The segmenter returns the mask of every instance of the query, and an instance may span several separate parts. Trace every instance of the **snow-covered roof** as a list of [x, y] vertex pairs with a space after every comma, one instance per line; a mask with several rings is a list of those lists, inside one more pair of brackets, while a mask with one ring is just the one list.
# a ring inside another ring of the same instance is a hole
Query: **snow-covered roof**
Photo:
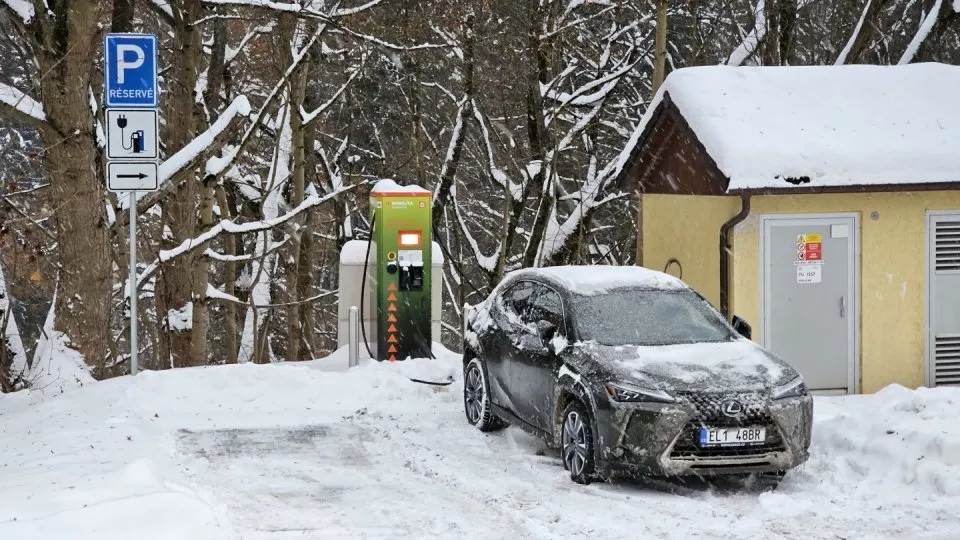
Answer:
[[[670, 74], [656, 94], [620, 161], [621, 171], [666, 93], [729, 181], [728, 191], [764, 188], [833, 187], [960, 182], [960, 67], [942, 64], [922, 63], [896, 66], [845, 65], [835, 66], [753, 67], [708, 66], [679, 69]], [[785, 179], [802, 179], [798, 184]]]
[[669, 274], [637, 266], [583, 265], [585, 266], [558, 266], [522, 269], [512, 272], [510, 276], [542, 276], [560, 283], [573, 293], [584, 295], [600, 294], [613, 289], [624, 288], [683, 289], [688, 288], [686, 284]]
[[371, 195], [374, 196], [386, 194], [405, 194], [416, 195], [431, 194], [430, 191], [416, 185], [401, 186], [395, 181], [391, 179], [381, 179], [375, 184], [371, 190]]

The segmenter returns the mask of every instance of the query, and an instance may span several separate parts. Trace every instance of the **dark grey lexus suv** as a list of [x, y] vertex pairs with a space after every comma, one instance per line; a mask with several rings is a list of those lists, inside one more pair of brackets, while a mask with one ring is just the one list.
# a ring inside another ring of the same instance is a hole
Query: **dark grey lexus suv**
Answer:
[[813, 401], [797, 371], [749, 339], [749, 326], [738, 318], [732, 327], [700, 294], [672, 276], [638, 267], [567, 266], [519, 270], [506, 277], [479, 306], [467, 306], [464, 333], [464, 406], [467, 420], [482, 431], [494, 431], [511, 423], [539, 436], [557, 449], [573, 480], [582, 483], [619, 476], [675, 477], [731, 475], [759, 477], [775, 485], [787, 470], [807, 461], [811, 435]]

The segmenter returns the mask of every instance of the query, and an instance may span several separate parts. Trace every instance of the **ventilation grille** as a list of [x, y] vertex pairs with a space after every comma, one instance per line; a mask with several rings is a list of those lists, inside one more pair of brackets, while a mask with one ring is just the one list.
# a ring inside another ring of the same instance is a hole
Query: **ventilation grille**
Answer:
[[934, 364], [934, 385], [937, 386], [953, 385], [960, 386], [960, 335], [942, 335], [935, 337]]
[[938, 272], [960, 272], [960, 220], [942, 220], [935, 223], [935, 270]]

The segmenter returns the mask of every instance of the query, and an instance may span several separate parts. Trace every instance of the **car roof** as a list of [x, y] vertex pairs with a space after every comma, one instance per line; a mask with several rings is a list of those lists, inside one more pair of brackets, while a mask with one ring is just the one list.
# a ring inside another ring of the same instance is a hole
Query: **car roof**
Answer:
[[569, 265], [522, 269], [509, 273], [511, 283], [523, 279], [534, 279], [547, 282], [572, 294], [584, 296], [603, 294], [610, 291], [621, 289], [685, 290], [690, 288], [678, 278], [665, 273], [637, 266], [581, 265]]

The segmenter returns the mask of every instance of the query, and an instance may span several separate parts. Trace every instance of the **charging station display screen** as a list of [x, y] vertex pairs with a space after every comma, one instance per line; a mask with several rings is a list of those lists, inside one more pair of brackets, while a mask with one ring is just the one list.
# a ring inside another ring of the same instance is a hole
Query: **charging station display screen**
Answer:
[[421, 232], [401, 232], [399, 235], [399, 245], [402, 247], [419, 247], [421, 244]]

